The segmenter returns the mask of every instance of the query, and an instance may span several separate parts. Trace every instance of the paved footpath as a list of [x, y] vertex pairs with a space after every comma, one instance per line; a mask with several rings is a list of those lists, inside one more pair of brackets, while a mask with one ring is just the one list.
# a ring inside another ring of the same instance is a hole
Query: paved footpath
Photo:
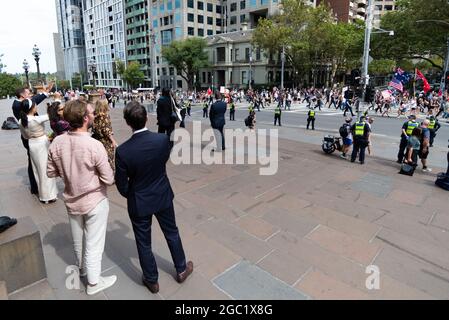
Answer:
[[[152, 295], [141, 283], [141, 275], [134, 238], [126, 209], [126, 202], [113, 187], [109, 189], [110, 213], [102, 274], [119, 276], [116, 285], [93, 297], [88, 297], [83, 290], [66, 290], [66, 267], [75, 262], [67, 216], [62, 200], [50, 205], [43, 205], [29, 193], [26, 172], [26, 154], [21, 144], [18, 131], [0, 131], [0, 214], [16, 217], [31, 216], [40, 229], [48, 275], [48, 279], [24, 290], [11, 294], [10, 299], [232, 299], [449, 299], [449, 232], [448, 193], [434, 186], [435, 175], [418, 172], [412, 177], [398, 175], [398, 166], [392, 161], [370, 156], [365, 166], [342, 161], [337, 155], [325, 156], [318, 146], [297, 141], [281, 139], [279, 145], [279, 170], [275, 176], [260, 176], [258, 165], [168, 165], [168, 174], [175, 192], [175, 204], [177, 219], [186, 254], [195, 264], [194, 274], [182, 285], [176, 284], [170, 254], [157, 222], [153, 227], [153, 247], [160, 270], [160, 294]], [[115, 134], [120, 144], [131, 135], [122, 118], [122, 110], [114, 109], [111, 115]], [[376, 265], [380, 272], [380, 289], [368, 290], [366, 266]], [[10, 101], [0, 101], [0, 115], [2, 119], [10, 114]], [[155, 130], [155, 118], [150, 116], [150, 129]]]

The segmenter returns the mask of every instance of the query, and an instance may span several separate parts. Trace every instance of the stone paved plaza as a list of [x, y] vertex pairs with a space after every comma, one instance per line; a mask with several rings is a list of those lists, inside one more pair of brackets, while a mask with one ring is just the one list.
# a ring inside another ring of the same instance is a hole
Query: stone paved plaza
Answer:
[[[283, 139], [279, 143], [279, 170], [275, 176], [260, 176], [258, 165], [168, 165], [168, 172], [175, 194], [176, 215], [187, 257], [195, 263], [194, 274], [182, 286], [176, 283], [170, 254], [157, 222], [153, 226], [153, 247], [160, 270], [160, 293], [154, 296], [141, 283], [141, 275], [134, 238], [125, 203], [114, 186], [109, 189], [110, 213], [103, 265], [103, 275], [118, 275], [117, 283], [109, 289], [93, 297], [86, 296], [83, 285], [79, 290], [66, 290], [66, 267], [75, 262], [67, 216], [63, 201], [45, 206], [29, 193], [26, 169], [27, 159], [17, 131], [0, 131], [0, 214], [18, 218], [30, 216], [40, 230], [48, 278], [32, 286], [9, 295], [9, 299], [226, 299], [449, 299], [449, 230], [448, 193], [434, 186], [437, 167], [431, 175], [417, 171], [413, 177], [398, 175], [398, 166], [394, 161], [370, 156], [364, 166], [339, 159], [337, 154], [326, 157], [318, 145]], [[120, 144], [131, 135], [122, 118], [122, 110], [114, 109], [111, 114], [115, 134]], [[380, 289], [367, 290], [365, 268], [370, 265], [376, 265], [380, 271]], [[1, 120], [11, 115], [11, 101], [2, 100], [0, 104]], [[304, 128], [281, 128], [291, 134], [306, 135]], [[156, 119], [151, 115], [149, 129], [155, 130]], [[60, 181], [59, 191], [64, 187]]]

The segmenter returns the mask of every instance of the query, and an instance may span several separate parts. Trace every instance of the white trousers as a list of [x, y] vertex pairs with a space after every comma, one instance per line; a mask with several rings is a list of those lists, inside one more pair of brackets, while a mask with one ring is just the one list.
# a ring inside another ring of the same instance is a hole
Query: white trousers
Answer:
[[82, 268], [87, 271], [88, 283], [94, 285], [98, 283], [101, 272], [101, 263], [104, 250], [107, 225], [109, 210], [109, 204], [108, 199], [103, 199], [90, 213], [83, 215], [73, 215], [69, 214], [69, 220], [71, 228], [74, 246], [74, 249], [79, 268]]
[[55, 178], [49, 178], [47, 175], [47, 168], [48, 154], [49, 142], [47, 136], [44, 135], [38, 138], [29, 139], [30, 156], [33, 170], [38, 187], [39, 191], [39, 199], [42, 201], [48, 201], [56, 199], [58, 191]]

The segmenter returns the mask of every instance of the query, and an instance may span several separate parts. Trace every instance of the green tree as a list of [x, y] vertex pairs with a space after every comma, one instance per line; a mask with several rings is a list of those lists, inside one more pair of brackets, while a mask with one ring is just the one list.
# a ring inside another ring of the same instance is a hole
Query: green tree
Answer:
[[446, 0], [396, 0], [397, 11], [389, 12], [382, 17], [381, 22], [381, 28], [388, 30], [394, 30], [395, 33], [393, 37], [389, 37], [384, 34], [373, 34], [372, 56], [377, 59], [393, 59], [397, 61], [405, 59], [420, 59], [428, 61], [432, 66], [442, 70], [442, 63], [433, 61], [434, 56], [444, 60], [447, 48], [446, 44], [449, 33], [449, 26], [434, 22], [416, 22], [424, 20], [442, 20], [449, 23], [449, 2]]
[[131, 88], [135, 88], [145, 80], [145, 76], [143, 71], [141, 70], [141, 66], [139, 62], [135, 61], [129, 63], [126, 69], [125, 73], [123, 77], [123, 80], [131, 86]]
[[205, 39], [192, 37], [181, 41], [174, 41], [168, 46], [162, 48], [162, 55], [168, 62], [171, 65], [177, 69], [179, 75], [187, 81], [189, 90], [193, 88], [194, 76], [197, 75], [200, 69], [208, 66], [208, 56], [206, 50], [207, 44]]
[[22, 84], [20, 80], [16, 77], [12, 75], [5, 73], [0, 73], [0, 98], [5, 97], [8, 95], [12, 96], [15, 94], [15, 90], [20, 87], [22, 86]]
[[380, 75], [384, 75], [391, 74], [396, 66], [396, 61], [389, 59], [378, 59], [380, 60], [375, 60], [370, 63], [369, 66], [369, 74]]
[[56, 82], [57, 84], [58, 90], [66, 90], [70, 89], [70, 82], [67, 80], [59, 80], [59, 78]]
[[304, 1], [292, 0], [283, 0], [281, 13], [268, 19], [261, 19], [253, 35], [253, 43], [271, 54], [278, 52], [285, 48], [287, 62], [293, 69], [304, 77], [308, 77], [311, 69], [326, 65], [331, 65], [331, 77], [334, 78], [337, 71], [359, 65], [363, 47], [363, 27], [361, 23], [350, 24], [346, 23], [336, 23], [330, 7], [323, 4], [313, 8]]

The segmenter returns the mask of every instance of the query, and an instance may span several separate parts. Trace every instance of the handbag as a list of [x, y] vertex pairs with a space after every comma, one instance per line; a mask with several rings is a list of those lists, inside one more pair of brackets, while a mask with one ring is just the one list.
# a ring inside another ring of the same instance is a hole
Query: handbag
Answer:
[[172, 113], [171, 114], [170, 119], [173, 124], [179, 121], [181, 121], [182, 118], [180, 113], [180, 109], [177, 107], [175, 102], [172, 96], [170, 95], [172, 109]]

